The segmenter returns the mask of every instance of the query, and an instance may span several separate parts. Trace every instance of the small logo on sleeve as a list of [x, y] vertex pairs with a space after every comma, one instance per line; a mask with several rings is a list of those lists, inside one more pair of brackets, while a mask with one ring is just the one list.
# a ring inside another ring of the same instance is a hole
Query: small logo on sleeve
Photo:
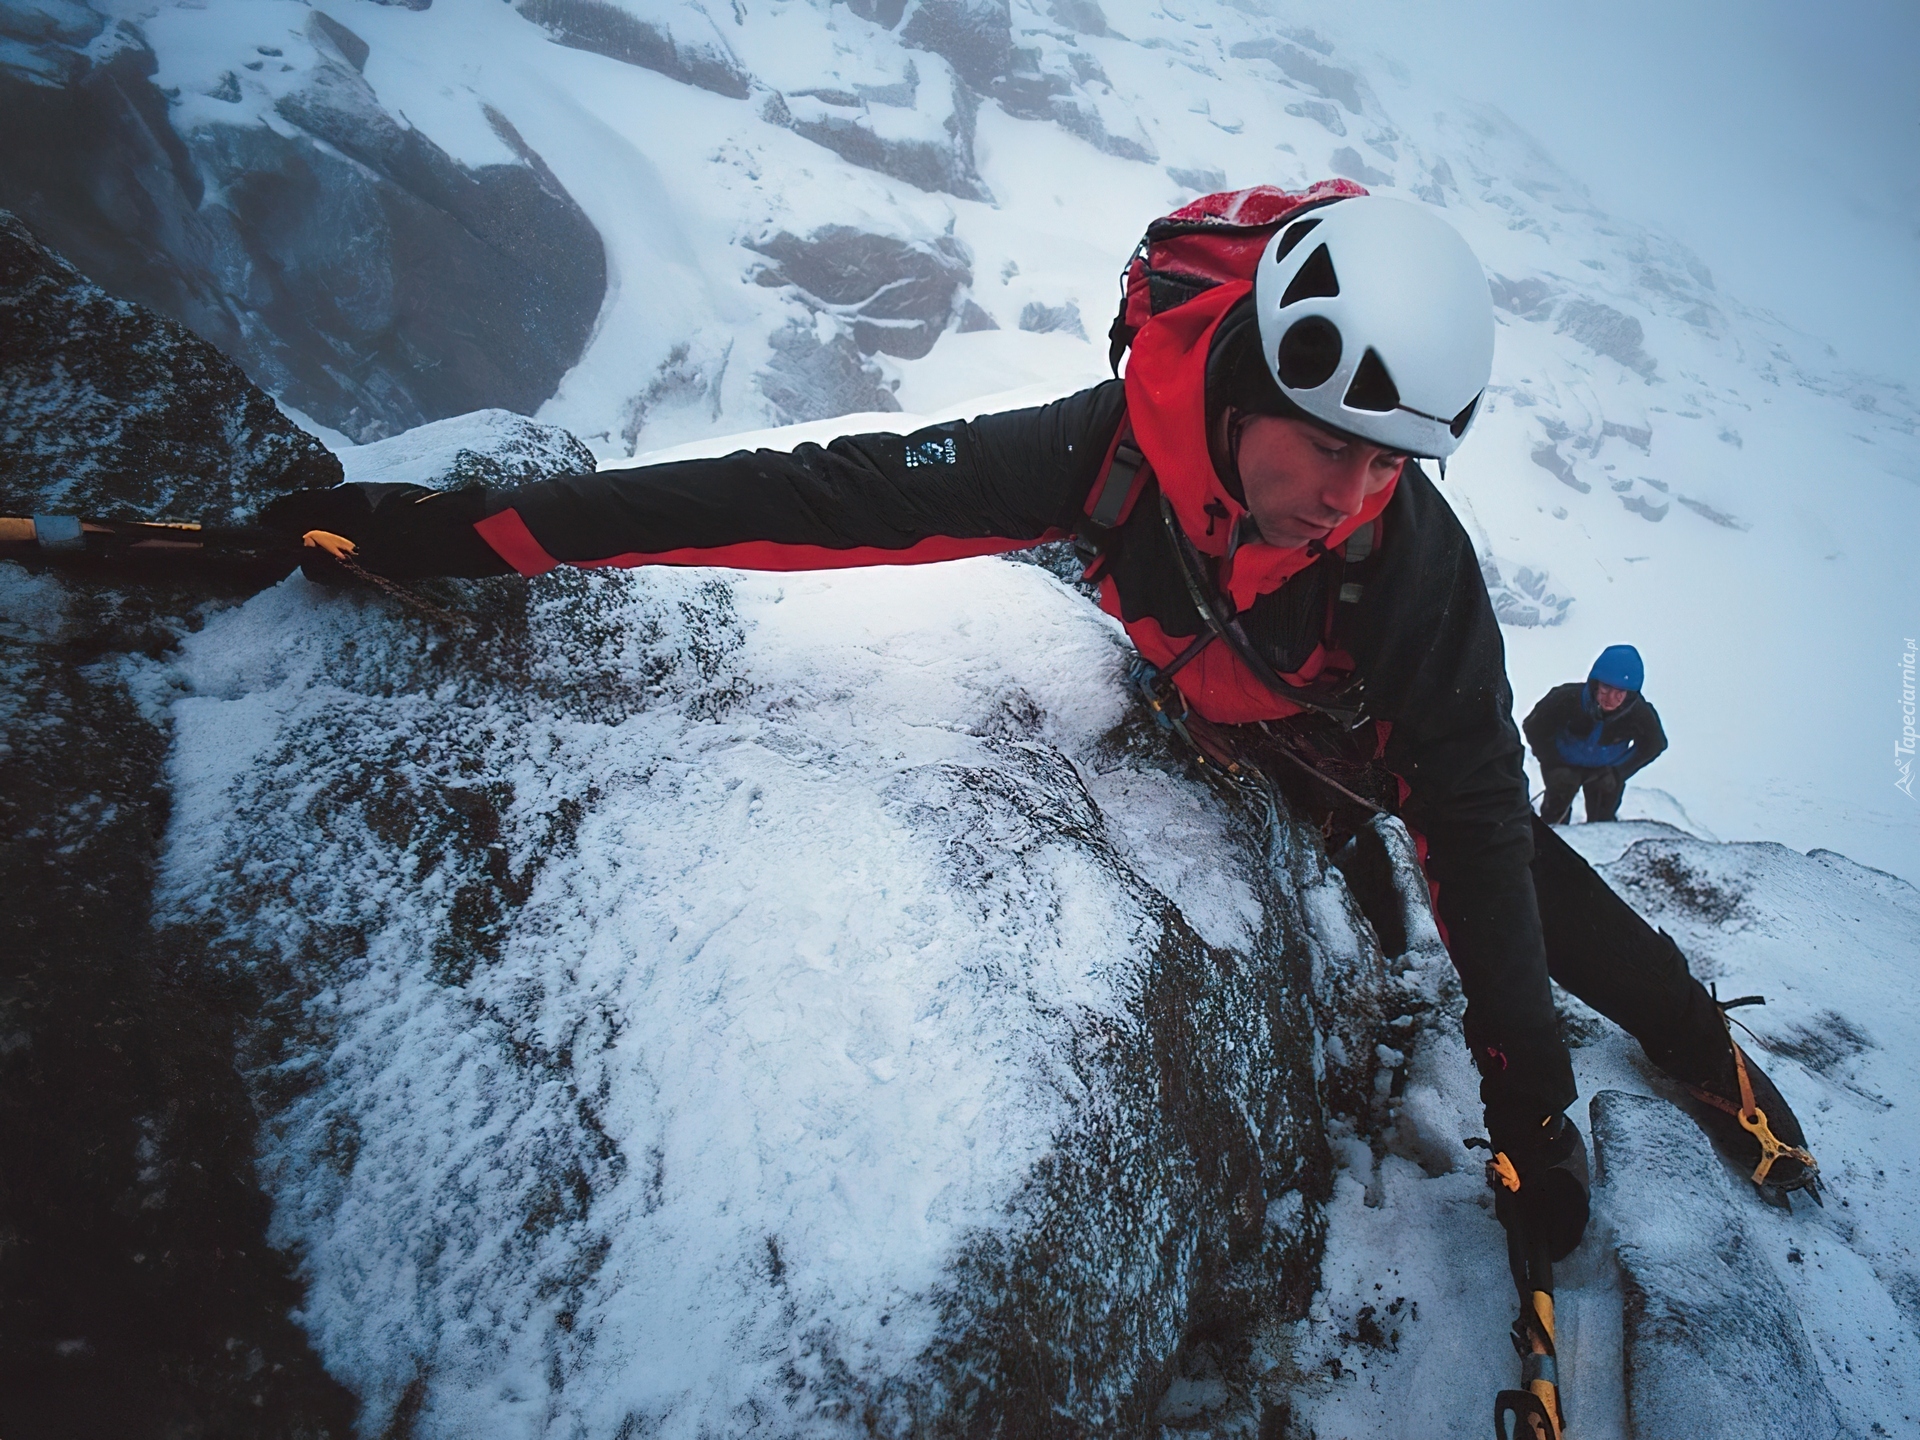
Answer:
[[905, 463], [908, 468], [929, 465], [953, 466], [957, 464], [957, 450], [955, 442], [951, 437], [941, 439], [916, 441], [908, 443], [905, 454]]

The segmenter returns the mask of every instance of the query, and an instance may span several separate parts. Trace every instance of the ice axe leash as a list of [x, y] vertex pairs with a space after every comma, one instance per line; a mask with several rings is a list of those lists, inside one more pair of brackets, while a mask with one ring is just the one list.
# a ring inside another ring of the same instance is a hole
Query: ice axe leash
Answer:
[[[1519, 1314], [1509, 1334], [1521, 1362], [1521, 1388], [1499, 1391], [1495, 1400], [1494, 1423], [1496, 1440], [1563, 1440], [1567, 1425], [1559, 1397], [1551, 1251], [1546, 1237], [1530, 1235], [1518, 1197], [1522, 1182], [1516, 1167], [1505, 1152], [1496, 1152], [1486, 1166], [1488, 1182], [1496, 1197], [1496, 1210], [1505, 1224], [1510, 1271], [1519, 1297]], [[1481, 1140], [1467, 1143], [1491, 1149], [1489, 1141]]]
[[472, 619], [436, 605], [406, 587], [359, 564], [353, 541], [329, 531], [312, 530], [297, 538], [280, 531], [244, 526], [210, 526], [194, 522], [113, 520], [37, 514], [30, 517], [0, 517], [0, 559], [33, 557], [51, 561], [157, 563], [172, 561], [208, 561], [242, 568], [283, 566], [282, 575], [299, 563], [303, 549], [319, 549], [349, 575], [379, 590], [420, 615], [456, 629], [470, 628]]

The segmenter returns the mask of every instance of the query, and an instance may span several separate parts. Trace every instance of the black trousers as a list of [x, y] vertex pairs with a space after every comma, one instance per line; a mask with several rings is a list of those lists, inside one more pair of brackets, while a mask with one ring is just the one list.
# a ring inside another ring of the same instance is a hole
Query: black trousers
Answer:
[[[1705, 987], [1689, 973], [1684, 955], [1666, 934], [1647, 923], [1541, 818], [1533, 820], [1534, 857], [1531, 869], [1541, 919], [1548, 971], [1555, 982], [1638, 1040], [1655, 1064], [1682, 1082], [1727, 1084], [1731, 1076], [1731, 1052], [1718, 1007]], [[1394, 885], [1391, 864], [1377, 831], [1367, 825], [1333, 856], [1389, 956], [1403, 952], [1408, 943], [1401, 917], [1403, 902]]]
[[1576, 791], [1584, 791], [1586, 802], [1586, 819], [1592, 823], [1615, 820], [1625, 783], [1616, 770], [1610, 767], [1591, 768], [1562, 765], [1543, 766], [1543, 778], [1546, 787], [1540, 813], [1549, 825], [1567, 823]]

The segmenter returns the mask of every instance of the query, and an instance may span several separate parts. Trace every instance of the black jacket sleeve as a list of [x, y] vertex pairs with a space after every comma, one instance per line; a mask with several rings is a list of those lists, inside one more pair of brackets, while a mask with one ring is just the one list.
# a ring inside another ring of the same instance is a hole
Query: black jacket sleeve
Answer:
[[1631, 738], [1633, 747], [1627, 759], [1616, 768], [1623, 782], [1649, 764], [1668, 748], [1668, 742], [1656, 711], [1642, 696], [1636, 705]]
[[1584, 687], [1582, 683], [1574, 682], [1554, 687], [1543, 697], [1526, 718], [1522, 726], [1528, 745], [1543, 768], [1566, 763], [1560, 758], [1555, 741], [1559, 735], [1575, 728], [1582, 719], [1581, 698]]
[[1553, 1009], [1541, 924], [1532, 879], [1532, 818], [1500, 633], [1471, 543], [1450, 508], [1423, 473], [1410, 465], [1386, 514], [1379, 572], [1368, 582], [1354, 625], [1351, 650], [1366, 682], [1374, 715], [1391, 725], [1385, 759], [1410, 787], [1401, 814], [1427, 841], [1427, 872], [1436, 889], [1436, 907], [1468, 1001], [1467, 1037], [1483, 1077], [1482, 1093], [1492, 1125], [1525, 1125], [1571, 1104], [1576, 1096], [1571, 1064]]
[[592, 565], [701, 564], [784, 570], [939, 560], [1021, 548], [1067, 533], [1093, 483], [1124, 408], [1123, 386], [1115, 380], [1044, 406], [933, 426], [910, 434], [860, 434], [784, 452], [766, 450], [549, 480], [491, 493], [480, 532], [515, 568], [532, 575], [562, 562]]

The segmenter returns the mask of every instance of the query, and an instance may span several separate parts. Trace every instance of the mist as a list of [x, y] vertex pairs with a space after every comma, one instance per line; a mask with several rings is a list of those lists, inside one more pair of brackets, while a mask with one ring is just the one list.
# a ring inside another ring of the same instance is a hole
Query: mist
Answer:
[[1845, 0], [1817, 8], [1771, 0], [1622, 0], [1600, 7], [1480, 0], [1436, 6], [1411, 0], [1363, 0], [1347, 11], [1424, 85], [1497, 106], [1530, 133], [1614, 215], [1661, 229], [1696, 250], [1722, 290], [1831, 346], [1846, 365], [1913, 385], [1920, 384], [1920, 125], [1920, 8], [1897, 0]]

